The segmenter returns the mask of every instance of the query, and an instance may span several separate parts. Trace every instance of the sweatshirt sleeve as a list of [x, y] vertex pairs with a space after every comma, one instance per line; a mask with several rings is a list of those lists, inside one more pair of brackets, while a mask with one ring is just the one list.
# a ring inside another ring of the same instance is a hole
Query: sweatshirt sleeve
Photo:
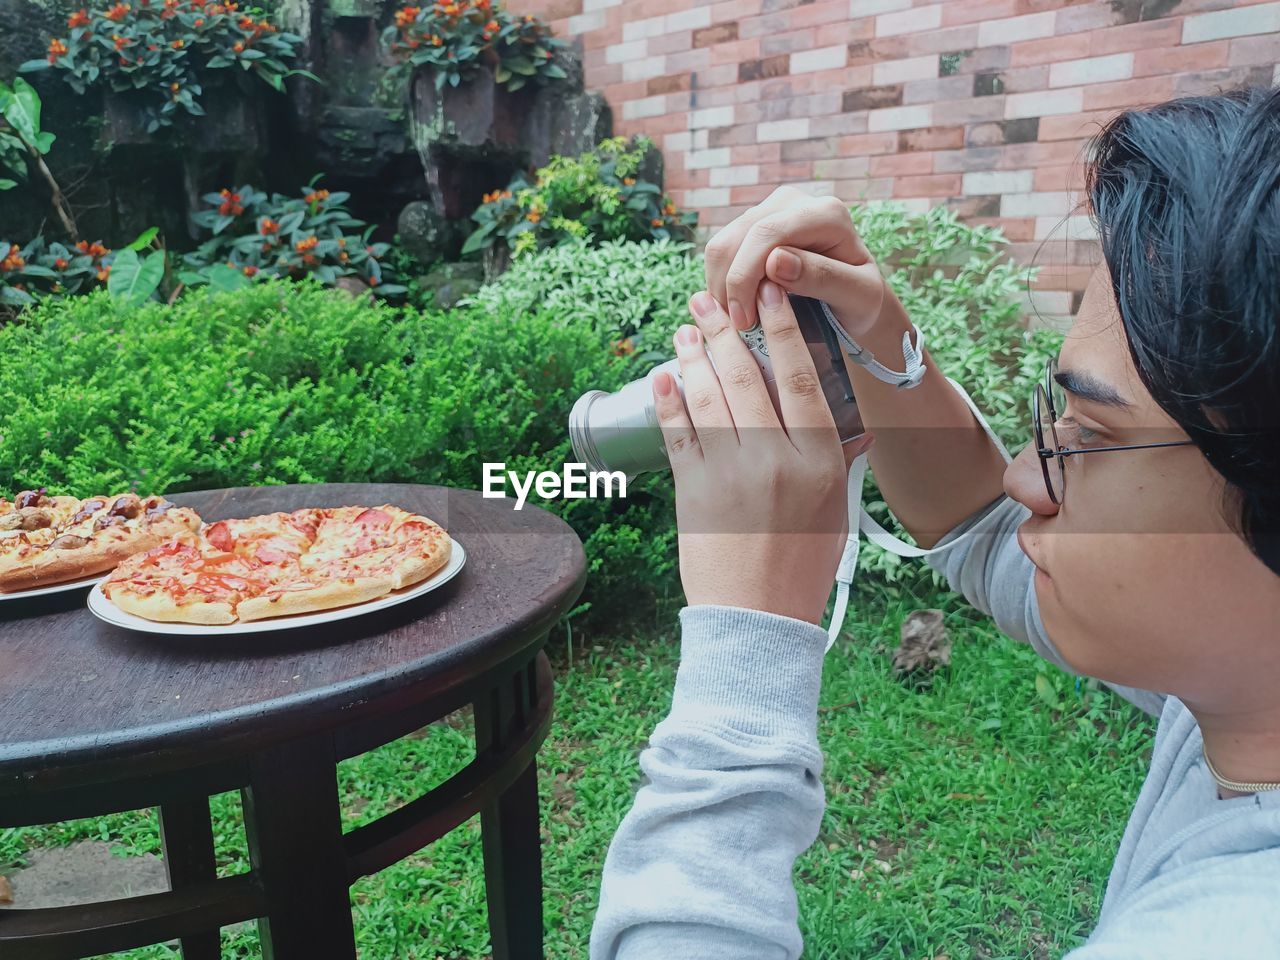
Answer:
[[[1035, 567], [1017, 544], [1017, 528], [1031, 515], [1030, 508], [1003, 495], [962, 522], [939, 541], [935, 548], [947, 545], [966, 532], [973, 531], [973, 535], [952, 549], [930, 554], [927, 558], [929, 565], [944, 575], [952, 589], [962, 595], [975, 607], [990, 616], [1002, 632], [1019, 641], [1027, 643], [1045, 660], [1072, 674], [1080, 673], [1064, 659], [1044, 628], [1034, 589]], [[1103, 681], [1121, 696], [1153, 716], [1159, 716], [1166, 696], [1162, 694]]]
[[639, 762], [646, 779], [612, 841], [604, 867], [599, 908], [591, 936], [591, 960], [669, 960], [673, 957], [724, 958], [798, 958], [802, 947], [792, 875], [794, 860], [816, 839], [823, 810], [822, 759], [816, 736], [817, 707], [826, 634], [819, 626], [792, 618], [731, 607], [700, 605], [681, 610], [681, 659], [670, 714], [657, 726]]

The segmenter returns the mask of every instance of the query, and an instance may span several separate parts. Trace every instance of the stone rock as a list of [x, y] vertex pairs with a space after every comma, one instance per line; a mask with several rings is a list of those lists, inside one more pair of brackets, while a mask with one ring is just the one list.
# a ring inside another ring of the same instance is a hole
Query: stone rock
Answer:
[[445, 218], [429, 201], [414, 201], [405, 206], [397, 219], [397, 230], [400, 246], [426, 267], [441, 260], [449, 260], [459, 255], [466, 233], [465, 225]]
[[468, 261], [443, 264], [418, 278], [418, 286], [424, 291], [434, 291], [434, 295], [427, 301], [440, 308], [451, 308], [464, 298], [476, 294], [484, 282], [484, 270], [482, 264]]
[[113, 854], [108, 844], [96, 841], [82, 841], [63, 848], [35, 849], [28, 857], [29, 865], [8, 875], [13, 889], [13, 908], [61, 907], [167, 891], [169, 887], [164, 862], [154, 855], [121, 857]]

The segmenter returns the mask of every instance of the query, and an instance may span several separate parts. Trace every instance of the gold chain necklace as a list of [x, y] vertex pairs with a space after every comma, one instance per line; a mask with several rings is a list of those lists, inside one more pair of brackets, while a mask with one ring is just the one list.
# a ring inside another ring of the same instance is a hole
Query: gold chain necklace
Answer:
[[1251, 793], [1280, 790], [1280, 782], [1240, 782], [1229, 780], [1218, 773], [1208, 755], [1202, 742], [1202, 752], [1209, 772], [1218, 785], [1225, 789], [1241, 793]]

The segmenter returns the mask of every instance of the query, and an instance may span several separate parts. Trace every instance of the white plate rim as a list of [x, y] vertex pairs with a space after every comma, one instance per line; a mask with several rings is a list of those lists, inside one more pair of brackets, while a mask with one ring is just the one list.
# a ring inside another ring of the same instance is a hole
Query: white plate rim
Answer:
[[439, 588], [454, 578], [462, 570], [467, 558], [466, 551], [458, 541], [451, 537], [451, 555], [445, 566], [422, 582], [365, 603], [293, 616], [221, 625], [209, 625], [152, 621], [128, 613], [111, 603], [96, 586], [89, 592], [87, 607], [92, 614], [107, 624], [134, 631], [173, 636], [228, 636], [281, 631], [315, 626], [369, 614], [401, 604]]
[[94, 586], [111, 574], [109, 572], [95, 574], [88, 577], [21, 591], [9, 592], [0, 592], [0, 601], [16, 600], [48, 595]]

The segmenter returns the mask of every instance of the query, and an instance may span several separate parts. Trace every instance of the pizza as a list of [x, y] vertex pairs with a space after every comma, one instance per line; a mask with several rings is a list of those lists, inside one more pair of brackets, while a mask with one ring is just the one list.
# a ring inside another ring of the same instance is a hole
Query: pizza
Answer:
[[426, 579], [447, 563], [452, 542], [443, 528], [427, 518], [388, 504], [378, 507], [309, 508], [204, 524], [193, 539], [177, 538], [122, 562], [101, 587], [103, 595], [125, 612], [154, 621], [223, 624], [306, 613], [367, 602]]
[[170, 540], [193, 539], [201, 521], [194, 511], [176, 506], [160, 496], [143, 497], [130, 493], [81, 499], [67, 496], [49, 496], [45, 488], [20, 492], [13, 501], [0, 498], [0, 593], [26, 590], [66, 582], [109, 571], [126, 558]]

